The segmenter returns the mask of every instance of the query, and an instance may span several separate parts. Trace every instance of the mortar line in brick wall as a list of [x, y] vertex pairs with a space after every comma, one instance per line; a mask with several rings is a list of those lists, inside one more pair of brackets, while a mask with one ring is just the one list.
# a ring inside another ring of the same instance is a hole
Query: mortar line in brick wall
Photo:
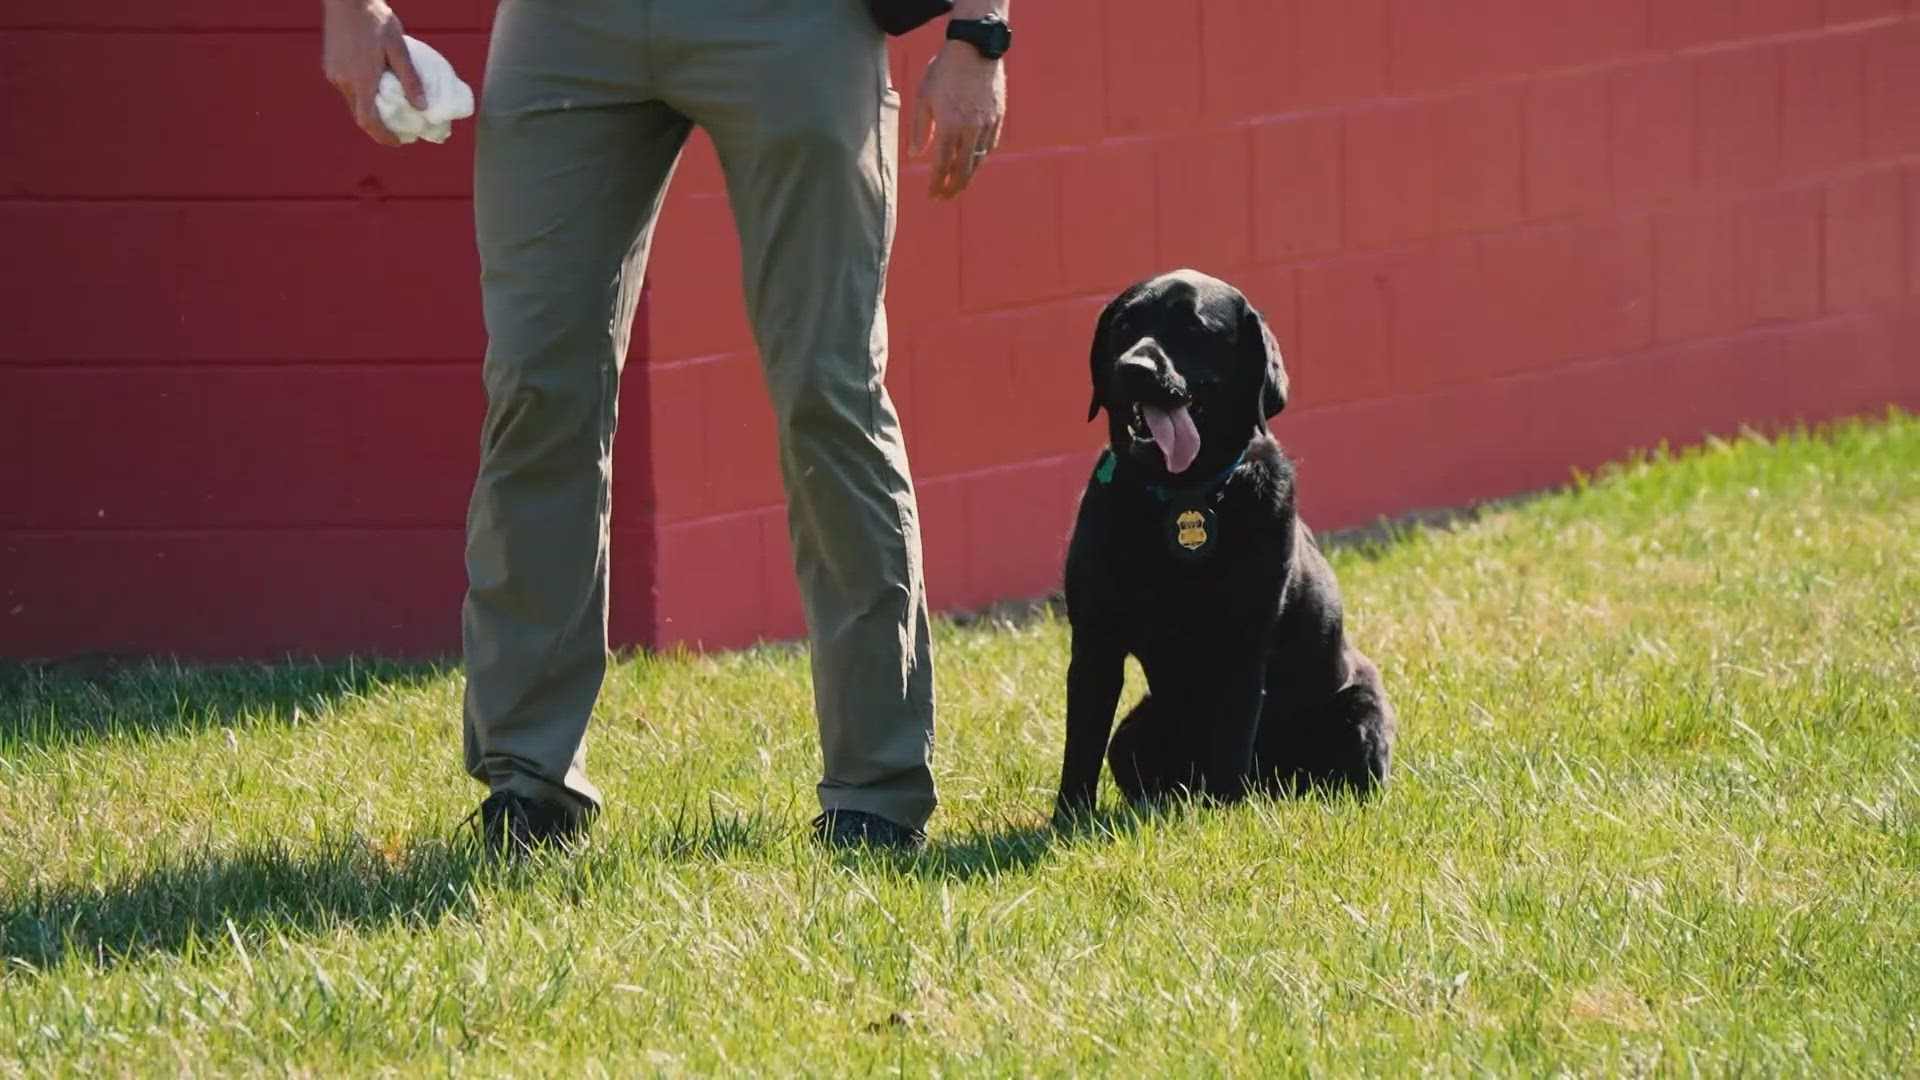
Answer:
[[124, 195], [49, 195], [33, 194], [0, 196], [0, 205], [122, 204], [126, 205], [173, 204], [232, 204], [237, 205], [274, 204], [395, 203], [464, 203], [472, 201], [468, 194], [343, 194], [230, 195], [226, 194]]
[[[1245, 245], [1245, 259], [1258, 260], [1262, 241], [1261, 188], [1258, 177], [1258, 141], [1251, 126], [1241, 125], [1237, 134], [1245, 162], [1246, 182], [1243, 195], [1242, 221], [1248, 234]], [[1337, 147], [1335, 152], [1341, 154], [1334, 163], [1337, 176], [1344, 177], [1344, 151]], [[1339, 242], [1344, 242], [1344, 232], [1338, 232]], [[1344, 223], [1336, 220], [1336, 230], [1341, 229]], [[1338, 129], [1345, 125], [1336, 125], [1336, 140], [1339, 134]], [[1335, 214], [1337, 219], [1340, 212], [1336, 209]], [[1344, 202], [1344, 191], [1340, 199]]]
[[[316, 37], [321, 25], [317, 15], [311, 26], [207, 25], [66, 25], [51, 23], [19, 24], [0, 24], [0, 33], [20, 33], [90, 35], [110, 34], [120, 36], [195, 36], [215, 34], [228, 35]], [[466, 24], [416, 24], [408, 22], [405, 30], [409, 35], [429, 33], [483, 35], [489, 33], [489, 27]]]
[[725, 511], [721, 513], [698, 517], [677, 518], [663, 517], [657, 507], [646, 508], [644, 516], [635, 515], [634, 524], [644, 524], [647, 528], [662, 531], [700, 526], [717, 525], [762, 517], [775, 511], [784, 512], [785, 502], [775, 501], [752, 507]]
[[[1774, 95], [1772, 125], [1774, 133], [1776, 168], [1782, 172], [1787, 171], [1787, 158], [1785, 141], [1788, 128], [1787, 113], [1787, 87], [1789, 78], [1784, 47], [1775, 51], [1771, 59]], [[1867, 95], [1863, 88], [1860, 102], [1862, 131], [1866, 130], [1865, 101]]]
[[[1694, 193], [1669, 198], [1653, 206], [1609, 209], [1528, 219], [1484, 228], [1441, 232], [1410, 241], [1365, 248], [1350, 248], [1303, 258], [1265, 261], [1255, 255], [1243, 267], [1229, 267], [1221, 272], [1230, 280], [1241, 270], [1285, 270], [1295, 272], [1298, 293], [1298, 272], [1350, 262], [1418, 252], [1432, 243], [1496, 240], [1543, 229], [1578, 229], [1604, 227], [1626, 219], [1680, 209], [1731, 205], [1767, 193], [1822, 186], [1877, 170], [1920, 165], [1920, 155], [1865, 162], [1849, 162], [1832, 171], [1775, 180], [1759, 186]], [[912, 334], [934, 333], [946, 327], [988, 320], [1012, 320], [1045, 307], [1103, 300], [1111, 296], [1114, 290], [1103, 288], [1082, 290], [914, 325]], [[735, 350], [651, 361], [644, 368], [652, 370], [715, 362], [752, 350]], [[1340, 208], [1343, 238], [1346, 234], [1346, 201], [1343, 190]], [[1648, 298], [1658, 318], [1658, 295]], [[1341, 137], [1344, 152], [1345, 129], [1342, 124]]]
[[1518, 204], [1521, 218], [1534, 221], [1540, 215], [1536, 206], [1536, 194], [1529, 182], [1529, 166], [1535, 151], [1529, 127], [1529, 109], [1533, 102], [1534, 83], [1529, 83], [1517, 92], [1519, 119], [1519, 135], [1517, 141], [1516, 165], [1518, 172], [1517, 190], [1519, 194]]
[[757, 350], [751, 346], [744, 346], [740, 349], [715, 352], [708, 352], [690, 356], [654, 359], [638, 365], [631, 365], [649, 372], [675, 370], [717, 363], [743, 355], [752, 355], [757, 357]]
[[[1017, 462], [1003, 463], [955, 472], [913, 476], [916, 489], [923, 489], [929, 485], [962, 482], [1026, 470], [1041, 470], [1084, 461], [1090, 465], [1100, 447], [1092, 446], [1083, 451], [1049, 455]], [[725, 524], [785, 512], [785, 503], [771, 502], [764, 505], [700, 517], [674, 520], [660, 518], [657, 509], [649, 509], [643, 518], [636, 516], [636, 524], [644, 522], [648, 527], [666, 529], [700, 527]]]
[[[1603, 227], [1640, 216], [1677, 210], [1731, 206], [1762, 195], [1821, 187], [1883, 169], [1920, 166], [1920, 154], [1873, 161], [1848, 162], [1829, 171], [1779, 178], [1754, 186], [1685, 193], [1646, 207], [1619, 207], [1525, 219], [1477, 229], [1457, 229], [1431, 233], [1416, 239], [1363, 248], [1348, 248], [1302, 258], [1267, 261], [1253, 255], [1243, 267], [1229, 267], [1222, 271], [1229, 279], [1240, 270], [1309, 270], [1365, 259], [1377, 259], [1418, 252], [1435, 243], [1495, 240], [1545, 229], [1577, 229]], [[1007, 307], [987, 310], [914, 327], [914, 333], [932, 332], [946, 326], [986, 319], [1015, 318], [1043, 307], [1104, 299], [1112, 295], [1112, 289], [1088, 289]], [[1345, 225], [1345, 197], [1341, 201], [1343, 237]], [[672, 361], [684, 364], [698, 358]]]
[[209, 360], [71, 358], [58, 360], [0, 358], [0, 369], [39, 374], [73, 371], [94, 374], [152, 374], [156, 373], [216, 375], [260, 371], [282, 371], [293, 369], [320, 374], [396, 369], [406, 373], [471, 371], [478, 376], [482, 351], [477, 350], [472, 356], [455, 359], [369, 358], [300, 358], [270, 357]]
[[1818, 309], [1823, 315], [1830, 316], [1836, 314], [1832, 306], [1833, 299], [1830, 295], [1831, 283], [1828, 268], [1828, 207], [1831, 200], [1831, 187], [1823, 184], [1816, 192], [1819, 202], [1814, 218], [1816, 237], [1815, 253]]
[[1660, 295], [1665, 291], [1659, 287], [1660, 269], [1664, 264], [1662, 253], [1662, 231], [1656, 222], [1649, 222], [1647, 240], [1647, 261], [1649, 269], [1649, 282], [1646, 299], [1648, 306], [1649, 348], [1659, 336], [1661, 328], [1666, 325], [1662, 320], [1663, 307]]
[[[1916, 189], [1915, 184], [1906, 177], [1907, 169], [1901, 169], [1901, 175], [1897, 177], [1900, 202], [1897, 225], [1899, 237], [1906, 238], [1913, 236], [1915, 215], [1920, 212], [1920, 207], [1916, 207], [1912, 194]], [[1899, 295], [1903, 297], [1911, 296], [1920, 280], [1920, 267], [1913, 262], [1914, 244], [1904, 241], [1899, 244], [1901, 256], [1901, 287]]]
[[[1229, 126], [1251, 126], [1318, 119], [1343, 119], [1349, 116], [1391, 108], [1399, 108], [1522, 88], [1532, 83], [1573, 77], [1604, 74], [1650, 63], [1660, 57], [1643, 56], [1602, 62], [1463, 86], [1382, 94], [1365, 100], [1253, 114], [1224, 121]], [[1192, 133], [1196, 129], [1184, 128], [1181, 133]]]
[[[1191, 16], [1194, 22], [1195, 40], [1199, 45], [1198, 54], [1201, 58], [1201, 64], [1205, 63], [1205, 44], [1208, 40], [1206, 30], [1207, 25], [1206, 12], [1208, 5], [1204, 3], [1193, 3], [1191, 7]], [[1200, 107], [1203, 114], [1211, 108], [1213, 103], [1207, 98], [1204, 80], [1200, 90]]]
[[[1349, 126], [1344, 118], [1335, 123], [1336, 163], [1337, 238], [1338, 250], [1346, 250], [1352, 236], [1351, 225], [1351, 203], [1350, 194], [1353, 187], [1353, 178], [1350, 174], [1347, 166], [1349, 150]], [[1257, 244], [1254, 249], [1254, 258], [1258, 260], [1259, 248]], [[1296, 317], [1300, 309], [1296, 303]]]
[[1809, 29], [1788, 31], [1775, 34], [1726, 41], [1706, 42], [1654, 54], [1658, 56], [1690, 58], [1723, 53], [1748, 48], [1776, 47], [1807, 43], [1830, 37], [1842, 37], [1878, 27], [1891, 27], [1911, 20], [1910, 15], [1884, 16], [1850, 23], [1825, 25]]
[[1294, 329], [1293, 343], [1300, 355], [1303, 364], [1310, 363], [1311, 359], [1304, 347], [1304, 342], [1302, 314], [1306, 290], [1303, 280], [1304, 275], [1291, 269], [1287, 271], [1292, 314], [1291, 318]]
[[[1162, 181], [1163, 170], [1158, 166], [1157, 157], [1147, 172], [1148, 185], [1151, 195], [1148, 210], [1147, 235], [1156, 265], [1163, 262], [1161, 229], [1162, 207], [1164, 203], [1164, 191]], [[1257, 257], [1257, 245], [1250, 245], [1253, 252]], [[1247, 225], [1252, 226], [1251, 220]]]
[[1705, 174], [1702, 167], [1703, 154], [1702, 145], [1705, 141], [1702, 134], [1706, 120], [1706, 111], [1702, 89], [1702, 65], [1692, 64], [1686, 68], [1688, 94], [1694, 113], [1693, 137], [1688, 141], [1688, 169], [1695, 185], [1705, 187], [1704, 180]]
[[53, 540], [76, 539], [108, 535], [150, 535], [157, 539], [182, 540], [204, 537], [265, 536], [322, 534], [326, 535], [442, 532], [457, 535], [465, 532], [464, 522], [440, 523], [347, 524], [342, 523], [221, 525], [199, 524], [191, 526], [105, 522], [95, 525], [53, 528], [0, 524], [0, 537], [15, 540]]
[[1107, 37], [1108, 21], [1105, 14], [1106, 4], [1089, 5], [1098, 22], [1090, 30], [1091, 38], [1110, 59], [1100, 64], [1101, 88], [1099, 103], [1100, 128], [1105, 131], [1113, 127], [1114, 82], [1111, 44]]
[[[1228, 278], [1236, 269], [1283, 270], [1306, 270], [1366, 259], [1379, 259], [1417, 253], [1434, 245], [1498, 239], [1544, 229], [1575, 229], [1601, 227], [1617, 221], [1643, 215], [1713, 207], [1730, 207], [1758, 196], [1821, 187], [1871, 171], [1920, 164], [1920, 160], [1890, 158], [1882, 161], [1850, 162], [1833, 171], [1775, 179], [1762, 185], [1678, 194], [1647, 206], [1618, 207], [1597, 211], [1559, 213], [1482, 227], [1443, 229], [1414, 238], [1371, 247], [1345, 249], [1294, 260], [1263, 261], [1256, 255], [1243, 267], [1227, 269]], [[1061, 302], [1084, 297], [1067, 297], [1048, 302]]]
[[[1844, 313], [1748, 326], [1729, 334], [1653, 344], [1637, 348], [1584, 356], [1527, 369], [1487, 376], [1437, 382], [1395, 392], [1372, 393], [1314, 405], [1300, 412], [1335, 413], [1346, 409], [1396, 400], [1452, 393], [1476, 387], [1493, 387], [1552, 377], [1567, 372], [1593, 368], [1661, 353], [1678, 353], [1713, 346], [1736, 346], [1747, 341], [1760, 341], [1817, 328], [1882, 317], [1901, 309], [1898, 304], [1882, 308], [1850, 310]], [[1276, 436], [1284, 444], [1289, 415], [1284, 413], [1271, 424]]]
[[[1053, 216], [1055, 223], [1062, 223], [1066, 221], [1068, 200], [1067, 187], [1063, 173], [1056, 167], [1056, 181], [1053, 185], [1052, 200]], [[1067, 229], [1061, 224], [1052, 229], [1055, 251], [1053, 259], [1054, 265], [1063, 269], [1059, 280], [1064, 284], [1070, 276], [1064, 269], [1069, 266], [1068, 253]]]
[[[1891, 27], [1908, 21], [1920, 21], [1920, 15], [1895, 15], [1805, 30], [1662, 50], [1648, 49], [1643, 52], [1596, 61], [1510, 75], [1466, 84], [1420, 89], [1388, 90], [1361, 100], [1254, 114], [1225, 121], [1230, 124], [1260, 124], [1299, 119], [1336, 117], [1386, 108], [1412, 105], [1502, 90], [1511, 90], [1535, 82], [1609, 74], [1638, 67], [1745, 49], [1766, 49], [1855, 34], [1878, 27]], [[1129, 140], [1154, 140], [1170, 132], [1110, 136], [1087, 147]]]
[[[1606, 206], [1619, 210], [1619, 187], [1618, 183], [1619, 163], [1615, 148], [1619, 146], [1618, 87], [1610, 80], [1602, 85], [1603, 122], [1605, 127], [1604, 137], [1606, 180]], [[1523, 147], [1530, 139], [1523, 128]]]
[[[383, 202], [410, 202], [414, 204], [462, 204], [471, 200], [464, 194], [384, 194], [377, 196], [302, 194], [298, 196], [224, 196], [220, 194], [187, 194], [183, 196], [0, 196], [0, 206], [60, 206], [64, 204], [120, 204], [124, 206], [144, 206], [150, 204], [226, 204], [233, 206], [288, 204], [379, 204]], [[1251, 127], [1295, 119], [1320, 119], [1324, 117], [1339, 117], [1376, 106], [1341, 106], [1324, 110], [1304, 110], [1269, 113], [1225, 121], [1218, 126], [1193, 129], [1197, 136], [1228, 131], [1237, 127]], [[1046, 156], [1060, 156], [1127, 142], [1155, 142], [1150, 136], [1118, 136], [1079, 146], [1043, 146], [1015, 153], [1013, 158], [1042, 158]], [[1417, 98], [1405, 98], [1405, 102], [1460, 96], [1476, 90], [1449, 90]], [[1346, 236], [1346, 187], [1343, 183], [1340, 209], [1342, 236]], [[672, 361], [653, 361], [649, 367], [681, 361], [725, 354], [703, 354], [703, 357], [677, 357]], [[1913, 163], [1920, 159], [1904, 155], [1877, 163]], [[1340, 154], [1346, 154], [1346, 124], [1340, 125]], [[1799, 180], [1816, 181], [1844, 173], [1819, 173]], [[1696, 171], [1700, 164], [1696, 157], [1692, 164]], [[1850, 160], [1847, 167], [1861, 164]], [[1699, 152], [1695, 143], [1692, 154]], [[1255, 265], [1266, 265], [1256, 259]]]
[[1062, 465], [1085, 459], [1091, 466], [1093, 456], [1099, 452], [1100, 446], [1089, 446], [1087, 450], [1056, 454], [1009, 463], [1004, 463], [954, 472], [915, 478], [917, 484], [957, 482], [987, 477], [1024, 470], [1035, 470]]
[[[1397, 86], [1401, 74], [1395, 60], [1398, 43], [1396, 29], [1401, 25], [1402, 15], [1398, 9], [1403, 0], [1381, 0], [1380, 6], [1382, 13], [1378, 45], [1381, 55], [1379, 64], [1380, 84], [1382, 90], [1389, 90]], [[1294, 24], [1297, 30], [1298, 18], [1296, 14]]]
[[[908, 323], [902, 319], [896, 337], [902, 340], [964, 325], [977, 325], [985, 321], [1011, 321], [1040, 308], [1105, 298], [1111, 294], [1108, 290], [1088, 290], [1066, 294], [1043, 296], [1004, 307], [992, 308], [941, 317], [937, 319]], [[705, 352], [692, 355], [655, 358], [638, 365], [630, 364], [629, 370], [661, 371], [714, 363], [746, 356], [758, 358], [757, 347], [746, 345], [739, 348]], [[896, 352], [904, 348], [896, 344]]]

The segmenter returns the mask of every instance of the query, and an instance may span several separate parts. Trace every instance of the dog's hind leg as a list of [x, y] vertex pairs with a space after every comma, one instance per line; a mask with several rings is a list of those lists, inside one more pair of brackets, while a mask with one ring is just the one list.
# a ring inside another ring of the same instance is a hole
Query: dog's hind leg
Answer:
[[1270, 705], [1255, 747], [1254, 787], [1270, 795], [1286, 795], [1310, 792], [1347, 791], [1363, 799], [1388, 781], [1397, 722], [1374, 663], [1356, 653], [1352, 656], [1352, 677], [1343, 687], [1324, 699], [1304, 704]]
[[1196, 750], [1190, 738], [1182, 738], [1170, 710], [1149, 693], [1128, 714], [1115, 731], [1108, 749], [1108, 759], [1116, 783], [1129, 803], [1136, 804], [1164, 799], [1186, 789], [1197, 789], [1199, 768]]

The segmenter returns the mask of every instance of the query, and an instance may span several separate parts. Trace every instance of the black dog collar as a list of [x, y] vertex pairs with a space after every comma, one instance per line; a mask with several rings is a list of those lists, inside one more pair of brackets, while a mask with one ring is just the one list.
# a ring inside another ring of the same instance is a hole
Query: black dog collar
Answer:
[[[1183, 560], [1198, 561], [1206, 558], [1217, 549], [1219, 538], [1218, 518], [1210, 505], [1218, 500], [1227, 483], [1244, 461], [1246, 452], [1244, 448], [1228, 467], [1204, 484], [1189, 488], [1172, 489], [1161, 483], [1146, 483], [1141, 486], [1165, 507], [1162, 525], [1170, 553]], [[1116, 471], [1118, 457], [1109, 446], [1104, 451], [1096, 469], [1096, 478], [1102, 483], [1109, 482]]]

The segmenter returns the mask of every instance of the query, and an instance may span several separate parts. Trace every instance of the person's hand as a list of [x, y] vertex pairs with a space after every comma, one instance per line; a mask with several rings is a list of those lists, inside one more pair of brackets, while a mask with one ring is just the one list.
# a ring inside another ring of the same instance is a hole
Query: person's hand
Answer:
[[925, 153], [931, 144], [935, 152], [929, 195], [936, 202], [950, 200], [965, 189], [990, 152], [997, 146], [1006, 109], [1006, 78], [1003, 61], [987, 59], [967, 43], [949, 40], [928, 66], [919, 89], [912, 149], [917, 156]]
[[322, 0], [325, 6], [322, 68], [327, 79], [343, 95], [358, 126], [379, 144], [398, 147], [402, 142], [383, 123], [374, 103], [384, 70], [392, 69], [412, 106], [424, 110], [429, 102], [406, 48], [401, 22], [384, 0]]

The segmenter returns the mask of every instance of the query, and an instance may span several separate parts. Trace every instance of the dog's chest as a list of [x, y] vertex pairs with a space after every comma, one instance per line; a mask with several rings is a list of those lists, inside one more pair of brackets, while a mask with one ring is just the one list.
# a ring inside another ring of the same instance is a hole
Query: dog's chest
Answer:
[[1249, 520], [1246, 506], [1222, 505], [1218, 500], [1200, 505], [1137, 503], [1115, 519], [1108, 579], [1101, 591], [1115, 602], [1112, 613], [1119, 618], [1131, 646], [1141, 653], [1188, 650], [1196, 640], [1235, 636], [1237, 627], [1253, 628], [1269, 621], [1277, 607], [1289, 553], [1263, 521]]
[[1183, 642], [1244, 617], [1250, 602], [1267, 590], [1259, 578], [1263, 576], [1247, 564], [1244, 540], [1238, 543], [1217, 535], [1211, 538], [1211, 550], [1202, 555], [1175, 554], [1165, 549], [1172, 540], [1158, 544], [1159, 550], [1143, 544], [1129, 561], [1133, 565], [1114, 582], [1119, 595], [1121, 614], [1129, 636], [1138, 646]]

